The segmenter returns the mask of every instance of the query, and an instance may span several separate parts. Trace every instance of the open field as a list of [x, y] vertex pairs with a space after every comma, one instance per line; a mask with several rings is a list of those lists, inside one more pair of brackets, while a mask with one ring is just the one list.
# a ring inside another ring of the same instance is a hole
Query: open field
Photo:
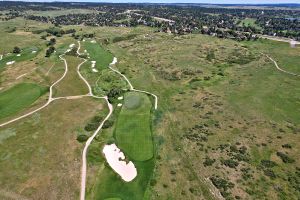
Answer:
[[145, 161], [151, 159], [153, 156], [153, 141], [150, 124], [151, 117], [150, 113], [151, 109], [151, 103], [147, 95], [135, 92], [131, 92], [125, 94], [124, 104], [120, 113], [118, 119], [115, 132], [115, 136], [117, 143], [118, 147], [131, 159], [135, 161]]
[[0, 118], [4, 118], [12, 115], [17, 113], [22, 110], [23, 110], [28, 107], [34, 102], [41, 96], [46, 93], [47, 89], [38, 85], [31, 83], [22, 83], [0, 93]]
[[[52, 104], [43, 110], [25, 119], [0, 129], [0, 135], [7, 134], [6, 139], [1, 141], [0, 155], [1, 155], [0, 169], [6, 173], [1, 173], [0, 178], [1, 189], [11, 193], [15, 193], [30, 199], [76, 199], [79, 193], [80, 169], [80, 162], [82, 145], [76, 140], [78, 134], [82, 132], [86, 121], [97, 113], [102, 112], [102, 101], [97, 101], [87, 97], [85, 99], [69, 100], [60, 100]], [[1, 196], [3, 193], [1, 192], [0, 197], [5, 199], [5, 196]]]
[[256, 21], [255, 19], [251, 18], [247, 18], [243, 20], [239, 23], [239, 26], [254, 27], [258, 29], [261, 29], [261, 27], [255, 23]]
[[46, 11], [38, 11], [30, 10], [32, 11], [27, 11], [27, 14], [38, 16], [53, 17], [62, 16], [60, 15], [75, 14], [81, 14], [94, 13], [97, 11], [93, 11], [88, 9], [59, 9], [57, 10], [51, 10], [44, 12]]
[[[263, 40], [238, 42], [199, 34], [179, 35], [160, 33], [148, 27], [139, 26], [135, 28], [115, 27], [86, 27], [80, 26], [61, 26], [66, 30], [74, 27], [79, 35], [95, 32], [95, 40], [100, 43], [90, 43], [89, 39], [82, 43], [81, 53], [87, 50], [91, 57], [81, 68], [81, 72], [91, 85], [95, 94], [101, 96], [106, 95], [113, 89], [128, 89], [128, 84], [117, 74], [107, 68], [114, 55], [119, 59], [116, 68], [130, 79], [135, 88], [152, 92], [159, 97], [158, 110], [152, 110], [151, 98], [146, 95], [130, 92], [125, 93], [124, 100], [113, 100], [114, 112], [105, 128], [99, 132], [89, 148], [87, 156], [88, 163], [86, 199], [106, 199], [139, 200], [170, 199], [174, 200], [189, 199], [298, 199], [300, 195], [299, 186], [300, 147], [299, 88], [300, 79], [277, 70], [273, 63], [264, 54], [271, 56], [283, 69], [299, 74], [300, 47], [290, 48], [288, 43]], [[4, 192], [0, 191], [0, 198], [9, 199], [8, 194], [17, 195], [32, 199], [78, 199], [80, 182], [80, 162], [84, 139], [90, 136], [108, 112], [102, 101], [85, 97], [80, 99], [64, 100], [57, 100], [44, 109], [29, 117], [4, 127], [0, 127], [0, 172], [0, 185]], [[78, 44], [70, 34], [58, 37], [55, 45], [56, 51], [50, 58], [45, 58], [46, 41], [40, 38], [41, 34], [24, 33], [24, 24], [28, 24], [28, 30], [46, 29], [50, 25], [17, 18], [7, 22], [0, 22], [0, 27], [3, 35], [0, 39], [0, 52], [6, 53], [16, 45], [25, 50], [36, 46], [40, 51], [35, 57], [25, 57], [14, 65], [7, 67], [0, 61], [3, 91], [0, 91], [0, 109], [10, 109], [0, 114], [9, 119], [32, 110], [43, 104], [47, 99], [46, 95], [39, 98], [41, 91], [62, 76], [65, 67], [58, 56], [66, 51], [71, 43]], [[133, 161], [138, 171], [138, 176], [132, 182], [126, 183], [108, 166], [102, 153], [103, 146], [109, 143], [116, 143], [128, 159]], [[55, 88], [55, 97], [61, 96], [86, 94], [88, 90], [85, 84], [79, 77], [76, 70], [82, 59], [72, 56], [64, 56], [67, 60], [69, 68], [68, 74]], [[98, 72], [93, 72], [90, 65], [92, 60], [96, 60]], [[10, 23], [18, 28], [16, 32], [6, 32]], [[16, 80], [21, 75], [32, 70], [29, 74]], [[117, 107], [117, 103], [122, 103], [124, 107]], [[12, 44], [7, 44], [6, 40], [12, 40]], [[23, 40], [15, 35], [22, 34]], [[19, 101], [22, 95], [25, 101]]]

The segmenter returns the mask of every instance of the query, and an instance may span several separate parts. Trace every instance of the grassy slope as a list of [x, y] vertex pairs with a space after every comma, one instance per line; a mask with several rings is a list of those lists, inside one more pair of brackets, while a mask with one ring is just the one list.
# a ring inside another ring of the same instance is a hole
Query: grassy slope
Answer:
[[100, 45], [97, 43], [91, 43], [90, 40], [85, 41], [87, 42], [83, 42], [83, 45], [89, 54], [90, 58], [89, 61], [96, 61], [96, 67], [99, 71], [100, 70], [107, 68], [110, 63], [112, 62], [113, 58], [112, 54], [106, 50]]
[[[11, 194], [15, 193], [24, 196], [24, 199], [77, 199], [79, 194], [80, 184], [80, 178], [81, 154], [83, 146], [76, 139], [78, 133], [83, 132], [83, 128], [86, 122], [96, 114], [107, 111], [101, 109], [106, 107], [104, 100], [95, 100], [86, 96], [86, 98], [73, 100], [59, 100], [54, 102], [44, 109], [33, 115], [5, 127], [0, 127], [0, 135], [7, 135], [0, 145], [0, 168], [3, 173], [0, 174], [0, 187]], [[1, 191], [0, 199], [5, 199], [3, 195]]]
[[[260, 52], [268, 53], [282, 64], [284, 69], [292, 69], [297, 70], [299, 48], [291, 49], [288, 44], [269, 41], [263, 41], [239, 43], [229, 40], [220, 40], [215, 38], [199, 35], [194, 35], [175, 37], [162, 34], [150, 34], [151, 42], [141, 36], [136, 39], [121, 42], [110, 45], [111, 50], [120, 60], [118, 68], [125, 72], [135, 85], [145, 90], [151, 91], [159, 96], [159, 109], [157, 113], [158, 123], [154, 129], [160, 159], [155, 170], [155, 177], [157, 184], [152, 189], [153, 199], [157, 194], [163, 199], [180, 199], [185, 198], [196, 199], [200, 196], [204, 199], [212, 198], [207, 188], [208, 184], [202, 178], [218, 175], [234, 183], [235, 187], [231, 191], [233, 195], [238, 195], [245, 199], [252, 197], [261, 199], [266, 198], [295, 196], [295, 190], [287, 180], [283, 178], [295, 172], [295, 166], [299, 165], [298, 157], [299, 146], [293, 137], [299, 137], [293, 133], [299, 129], [298, 107], [299, 91], [299, 79], [279, 72], [271, 62], [260, 55]], [[239, 168], [233, 169], [225, 166], [220, 162], [221, 158], [230, 158], [230, 150], [221, 151], [219, 146], [235, 144], [241, 143], [239, 147], [245, 145], [250, 158], [249, 162], [239, 161]], [[200, 69], [202, 73], [195, 73], [190, 75], [182, 76], [180, 80], [174, 81], [165, 80], [163, 71], [180, 73], [180, 69]], [[277, 176], [274, 180], [269, 178], [259, 166], [262, 159], [270, 159], [279, 165], [272, 169]], [[285, 164], [276, 155], [277, 151], [285, 152], [292, 158], [297, 159], [295, 163]], [[211, 166], [203, 167], [205, 155], [217, 161]], [[242, 167], [251, 169], [251, 177], [248, 181], [244, 179]], [[194, 129], [198, 141], [187, 140], [186, 135]], [[209, 61], [205, 58], [207, 50], [214, 50], [215, 58]], [[279, 185], [284, 192], [279, 192], [272, 188], [274, 184]], [[281, 147], [286, 143], [292, 144], [292, 149], [285, 149]], [[170, 176], [170, 170], [181, 172]], [[252, 62], [243, 64], [249, 57]], [[221, 70], [224, 75], [217, 75]], [[261, 187], [255, 188], [255, 183]], [[199, 136], [204, 137], [203, 141]], [[196, 81], [191, 82], [192, 78]]]
[[0, 93], [0, 118], [4, 118], [17, 113], [22, 110], [28, 107], [47, 91], [46, 88], [44, 88], [38, 85], [31, 83], [23, 83], [15, 86], [7, 90]]
[[62, 96], [66, 96], [83, 95], [88, 93], [88, 88], [84, 82], [79, 76], [77, 72], [77, 67], [83, 60], [80, 59], [73, 56], [64, 56], [67, 61], [68, 65], [68, 72], [64, 79], [55, 86], [55, 91], [54, 96], [57, 97]]
[[119, 115], [116, 128], [115, 135], [117, 142], [118, 147], [127, 155], [132, 159], [136, 161], [145, 161], [151, 159], [153, 156], [153, 148], [152, 135], [150, 127], [150, 117], [151, 103], [147, 95], [139, 93], [133, 92], [129, 92], [131, 93], [126, 93], [125, 98], [124, 105]]

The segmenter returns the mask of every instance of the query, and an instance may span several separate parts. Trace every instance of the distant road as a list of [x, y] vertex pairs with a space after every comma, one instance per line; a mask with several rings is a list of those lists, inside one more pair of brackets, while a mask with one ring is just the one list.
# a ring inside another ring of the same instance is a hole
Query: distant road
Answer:
[[263, 35], [258, 35], [260, 38], [272, 40], [277, 41], [290, 43], [291, 44], [300, 45], [300, 42], [299, 41], [295, 41], [291, 39], [287, 38], [273, 36]]

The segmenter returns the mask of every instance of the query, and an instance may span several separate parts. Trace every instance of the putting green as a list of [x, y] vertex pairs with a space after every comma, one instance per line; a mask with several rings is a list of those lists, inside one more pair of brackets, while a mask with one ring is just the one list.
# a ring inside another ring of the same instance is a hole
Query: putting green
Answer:
[[0, 119], [10, 116], [28, 107], [33, 103], [41, 96], [46, 93], [47, 89], [36, 84], [32, 83], [21, 83], [7, 90], [0, 93]]
[[151, 109], [152, 105], [151, 102], [146, 94], [134, 92], [130, 92], [125, 94], [124, 105], [119, 115], [115, 133], [116, 138], [118, 147], [127, 155], [132, 159], [136, 161], [145, 161], [151, 159], [153, 156], [153, 143], [151, 129], [151, 122], [150, 124], [151, 116]]

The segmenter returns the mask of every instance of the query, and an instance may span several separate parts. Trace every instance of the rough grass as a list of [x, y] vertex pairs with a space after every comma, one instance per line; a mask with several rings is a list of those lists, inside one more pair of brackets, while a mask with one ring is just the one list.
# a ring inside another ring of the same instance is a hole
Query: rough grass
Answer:
[[145, 161], [151, 159], [153, 156], [153, 143], [152, 138], [150, 118], [151, 114], [151, 102], [147, 95], [140, 93], [134, 92], [130, 92], [125, 94], [125, 98], [124, 105], [119, 115], [115, 132], [115, 135], [117, 142], [118, 147], [127, 155], [132, 159], [138, 161]]
[[30, 83], [23, 83], [15, 86], [5, 91], [0, 93], [0, 119], [3, 118], [10, 116], [17, 113], [22, 110], [28, 107], [33, 103], [41, 96], [46, 93], [47, 89], [36, 84]]
[[85, 42], [82, 42], [83, 45], [90, 57], [89, 61], [96, 61], [96, 65], [95, 68], [98, 68], [96, 69], [101, 70], [107, 68], [112, 61], [113, 59], [113, 55], [101, 46], [100, 44], [96, 43], [91, 43], [90, 40], [86, 40]]
[[68, 65], [68, 72], [64, 79], [55, 86], [55, 91], [54, 96], [58, 97], [63, 96], [68, 96], [83, 95], [88, 93], [88, 88], [86, 84], [84, 82], [79, 76], [77, 72], [77, 67], [83, 60], [73, 56], [64, 56], [67, 61]]
[[[24, 197], [19, 199], [78, 199], [80, 188], [80, 178], [81, 156], [83, 145], [76, 140], [77, 136], [77, 130], [83, 131], [85, 124], [90, 118], [99, 113], [106, 111], [102, 110], [106, 103], [102, 100], [97, 100], [87, 97], [86, 98], [69, 100], [59, 100], [52, 103], [47, 107], [39, 112], [5, 127], [0, 127], [0, 134], [6, 134], [0, 146], [0, 170], [6, 173], [0, 173], [0, 185], [2, 189], [10, 193], [15, 193]], [[11, 199], [6, 197], [4, 192], [0, 192], [0, 199]]]

